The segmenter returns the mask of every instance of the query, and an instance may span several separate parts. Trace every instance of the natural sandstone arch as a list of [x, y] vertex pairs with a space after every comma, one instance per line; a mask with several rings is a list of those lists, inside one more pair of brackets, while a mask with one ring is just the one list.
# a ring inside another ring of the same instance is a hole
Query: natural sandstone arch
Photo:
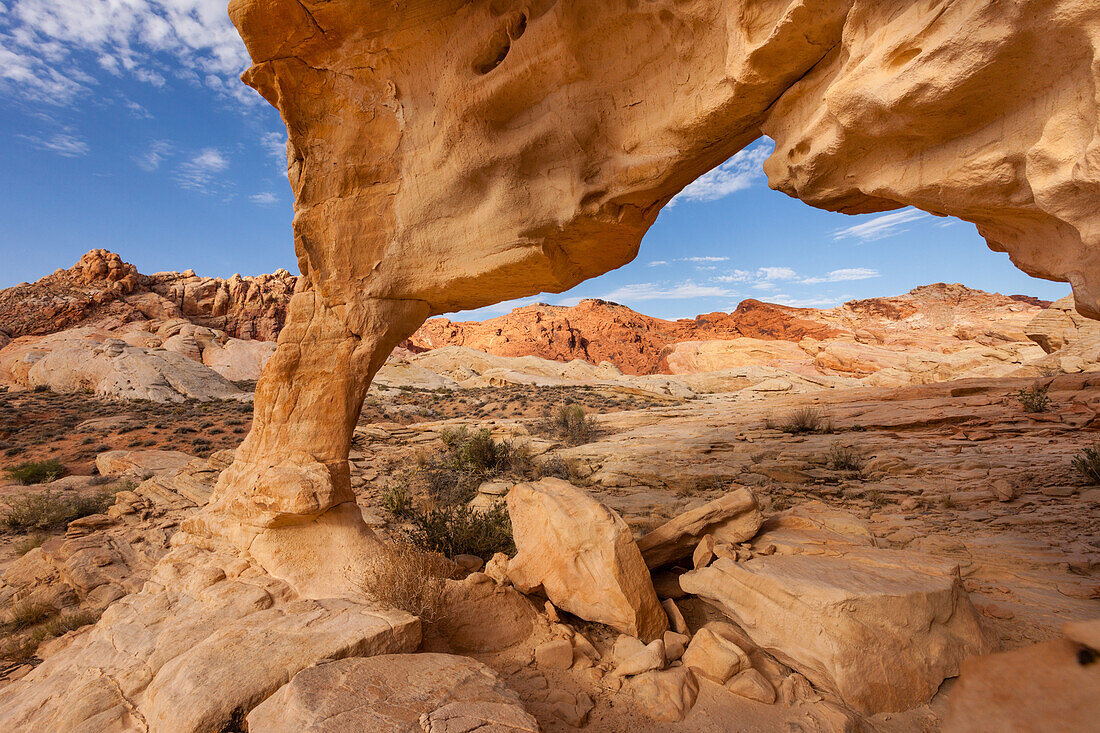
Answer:
[[630, 261], [659, 210], [683, 187], [765, 133], [777, 142], [765, 168], [772, 186], [815, 206], [848, 213], [884, 211], [908, 205], [974, 222], [994, 248], [1032, 275], [1072, 282], [1081, 312], [1100, 316], [1100, 127], [1097, 108], [1100, 14], [1089, 0], [765, 0], [232, 0], [229, 11], [255, 62], [243, 77], [281, 112], [289, 133], [289, 175], [295, 195], [295, 244], [302, 276], [277, 348], [257, 391], [254, 427], [204, 512], [187, 524], [193, 540], [224, 535], [306, 595], [333, 593], [333, 567], [373, 542], [354, 505], [346, 463], [352, 428], [371, 378], [393, 346], [430, 315], [478, 307], [543, 291], [558, 292]]

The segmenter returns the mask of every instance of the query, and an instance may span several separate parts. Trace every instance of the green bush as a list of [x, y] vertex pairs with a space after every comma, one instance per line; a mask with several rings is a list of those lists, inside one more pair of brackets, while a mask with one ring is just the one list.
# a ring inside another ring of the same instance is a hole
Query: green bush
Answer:
[[62, 477], [66, 472], [65, 467], [56, 459], [41, 461], [29, 461], [12, 468], [6, 469], [6, 473], [10, 478], [23, 485], [47, 483]]
[[436, 502], [446, 504], [464, 503], [473, 498], [479, 485], [483, 482], [508, 475], [518, 478], [530, 476], [534, 468], [527, 448], [505, 440], [495, 440], [486, 428], [471, 433], [466, 427], [443, 430], [441, 437], [445, 447], [445, 452], [426, 461], [414, 472], [408, 481]]
[[598, 426], [594, 419], [586, 415], [582, 406], [574, 404], [564, 404], [557, 407], [543, 418], [536, 426], [539, 432], [559, 439], [570, 445], [580, 445], [591, 441], [597, 432]]
[[46, 530], [62, 527], [72, 521], [81, 517], [103, 513], [114, 503], [114, 492], [103, 491], [91, 496], [83, 496], [77, 495], [63, 496], [48, 490], [39, 494], [29, 495], [12, 498], [5, 501], [8, 508], [2, 519], [4, 525], [13, 530]]
[[408, 533], [409, 540], [422, 550], [439, 553], [452, 558], [461, 554], [470, 554], [486, 559], [498, 552], [511, 553], [515, 550], [510, 519], [504, 502], [499, 502], [488, 509], [479, 511], [462, 504], [448, 505], [420, 510], [414, 510], [406, 517], [412, 526]]
[[1089, 484], [1100, 484], [1100, 445], [1096, 445], [1084, 449], [1072, 459], [1072, 466]]
[[1051, 401], [1048, 395], [1049, 389], [1049, 385], [1041, 385], [1037, 384], [1027, 388], [1020, 389], [1012, 394], [1020, 404], [1024, 411], [1030, 413], [1039, 413], [1046, 412], [1050, 409]]

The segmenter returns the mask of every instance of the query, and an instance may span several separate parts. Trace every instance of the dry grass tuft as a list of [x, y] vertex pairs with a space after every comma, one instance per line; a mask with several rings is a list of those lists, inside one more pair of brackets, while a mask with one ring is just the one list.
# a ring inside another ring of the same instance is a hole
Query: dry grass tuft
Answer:
[[386, 607], [403, 610], [416, 616], [429, 626], [444, 617], [446, 580], [454, 576], [457, 566], [441, 554], [423, 551], [404, 541], [385, 545], [365, 563], [354, 581], [358, 588], [370, 599]]
[[812, 407], [805, 407], [797, 410], [782, 421], [776, 421], [770, 418], [765, 421], [765, 425], [769, 429], [777, 430], [791, 434], [828, 433], [833, 433], [832, 424], [819, 409]]

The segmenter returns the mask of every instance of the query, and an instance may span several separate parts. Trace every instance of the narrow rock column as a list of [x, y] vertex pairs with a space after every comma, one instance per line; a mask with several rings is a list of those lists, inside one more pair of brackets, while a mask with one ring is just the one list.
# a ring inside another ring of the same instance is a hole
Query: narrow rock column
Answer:
[[348, 572], [377, 542], [363, 521], [350, 486], [348, 457], [353, 431], [370, 382], [398, 342], [407, 337], [428, 317], [428, 305], [418, 300], [363, 299], [351, 304], [330, 304], [308, 284], [293, 296], [278, 346], [257, 387], [253, 428], [237, 451], [236, 460], [222, 475], [209, 504], [182, 526], [185, 532], [178, 541], [208, 544], [226, 540], [247, 553], [269, 573], [290, 583], [304, 597], [330, 597], [348, 590]]

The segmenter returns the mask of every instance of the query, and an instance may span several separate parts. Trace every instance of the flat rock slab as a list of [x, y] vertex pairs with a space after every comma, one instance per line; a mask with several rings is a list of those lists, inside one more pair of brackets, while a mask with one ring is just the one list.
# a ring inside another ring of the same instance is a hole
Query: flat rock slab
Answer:
[[295, 600], [288, 586], [250, 566], [234, 553], [211, 552], [183, 544], [160, 560], [143, 589], [113, 603], [95, 626], [77, 635], [69, 646], [52, 655], [22, 679], [0, 690], [0, 731], [166, 731], [192, 733], [220, 730], [285, 685], [297, 672], [325, 659], [403, 652], [415, 650], [421, 641], [420, 620], [408, 614], [342, 599]]
[[445, 654], [388, 654], [367, 658], [350, 658], [305, 669], [247, 716], [249, 730], [277, 733], [369, 731], [373, 733], [456, 733], [476, 730], [480, 733], [538, 733], [537, 720], [524, 710], [519, 698], [491, 669], [473, 659]]
[[735, 544], [749, 540], [757, 533], [763, 521], [756, 497], [749, 489], [741, 488], [680, 515], [643, 536], [637, 543], [649, 568], [658, 568], [690, 556], [703, 534], [711, 534], [718, 540]]
[[177, 451], [139, 450], [112, 450], [98, 454], [96, 458], [96, 466], [100, 474], [106, 476], [118, 476], [130, 471], [157, 473], [181, 469], [196, 457]]
[[763, 557], [740, 563], [721, 558], [710, 566], [681, 576], [681, 587], [715, 604], [746, 631], [754, 642], [822, 688], [836, 692], [850, 707], [868, 713], [901, 711], [930, 700], [944, 679], [957, 675], [963, 659], [991, 650], [978, 616], [961, 584], [957, 567], [923, 554], [855, 547], [843, 556], [809, 555], [780, 555]]

